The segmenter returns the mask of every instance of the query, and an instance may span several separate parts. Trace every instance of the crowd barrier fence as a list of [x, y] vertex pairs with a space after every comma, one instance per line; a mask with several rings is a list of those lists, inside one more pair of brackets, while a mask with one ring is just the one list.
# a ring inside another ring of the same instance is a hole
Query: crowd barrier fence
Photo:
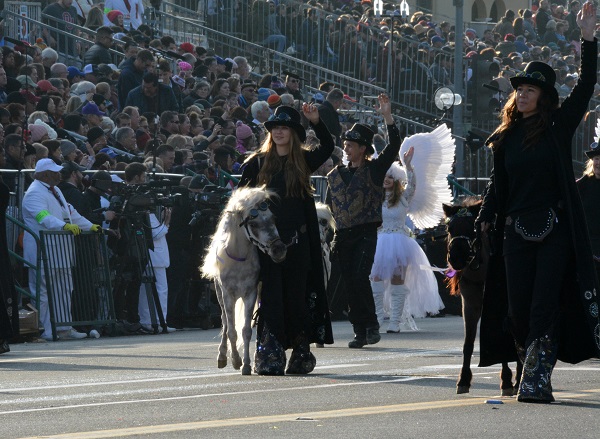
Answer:
[[76, 236], [67, 231], [40, 231], [41, 254], [47, 293], [53, 339], [57, 340], [57, 328], [68, 326], [85, 326], [98, 327], [116, 323], [112, 292], [108, 251], [104, 234], [83, 232]]

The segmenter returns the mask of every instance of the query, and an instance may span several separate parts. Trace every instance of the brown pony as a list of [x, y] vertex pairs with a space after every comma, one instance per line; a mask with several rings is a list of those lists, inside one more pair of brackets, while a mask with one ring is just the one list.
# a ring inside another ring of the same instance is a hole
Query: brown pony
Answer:
[[[482, 200], [475, 197], [469, 197], [458, 205], [443, 204], [443, 208], [446, 218], [448, 236], [447, 259], [450, 269], [455, 272], [447, 281], [451, 295], [461, 295], [464, 330], [463, 363], [457, 383], [457, 394], [468, 393], [470, 388], [472, 377], [470, 366], [477, 331], [477, 327], [482, 311], [484, 286], [491, 248], [488, 234], [477, 234], [475, 228], [475, 220], [481, 207]], [[516, 394], [521, 376], [522, 365], [517, 363], [516, 382], [514, 387], [512, 381], [512, 373], [508, 363], [504, 362], [500, 373], [501, 381], [501, 396], [511, 396]]]

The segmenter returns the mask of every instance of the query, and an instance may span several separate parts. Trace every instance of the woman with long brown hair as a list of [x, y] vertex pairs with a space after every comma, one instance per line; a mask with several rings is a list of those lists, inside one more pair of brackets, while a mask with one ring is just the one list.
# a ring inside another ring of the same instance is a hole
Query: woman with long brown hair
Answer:
[[[571, 154], [572, 137], [586, 111], [596, 83], [597, 41], [594, 37], [596, 21], [596, 7], [588, 0], [577, 15], [577, 23], [582, 32], [582, 58], [579, 78], [576, 86], [560, 106], [555, 84], [556, 76], [551, 66], [539, 61], [530, 62], [524, 71], [511, 79], [514, 90], [502, 111], [501, 124], [487, 141], [494, 154], [494, 168], [478, 220], [484, 232], [495, 222], [495, 255], [502, 255], [490, 261], [481, 326], [481, 366], [511, 360], [517, 355], [524, 365], [517, 401], [548, 403], [554, 401], [550, 377], [557, 359], [571, 363], [577, 363], [600, 355], [600, 340], [598, 336], [598, 284], [594, 271], [592, 253], [581, 202], [575, 183]], [[517, 351], [511, 353], [503, 330], [506, 324]]]
[[277, 193], [278, 198], [272, 200], [269, 206], [276, 218], [278, 231], [283, 241], [289, 245], [286, 260], [278, 265], [260, 251], [262, 288], [258, 319], [257, 349], [255, 356], [255, 373], [262, 375], [283, 375], [285, 367], [285, 349], [293, 348], [286, 374], [308, 374], [315, 368], [316, 360], [310, 349], [310, 343], [333, 343], [331, 326], [322, 272], [321, 251], [318, 224], [310, 176], [331, 154], [334, 148], [333, 140], [325, 124], [320, 120], [317, 108], [311, 104], [304, 104], [302, 109], [305, 117], [309, 120], [320, 140], [320, 147], [311, 151], [305, 147], [306, 133], [300, 122], [300, 114], [292, 107], [280, 106], [270, 120], [263, 124], [269, 133], [261, 147], [246, 160], [240, 186], [265, 186]]

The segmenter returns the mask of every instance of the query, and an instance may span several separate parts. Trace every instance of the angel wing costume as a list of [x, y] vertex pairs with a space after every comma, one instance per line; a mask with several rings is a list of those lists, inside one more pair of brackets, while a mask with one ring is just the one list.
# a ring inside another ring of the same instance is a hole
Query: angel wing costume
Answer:
[[[378, 239], [371, 276], [374, 298], [381, 327], [383, 320], [384, 308], [388, 308], [390, 317], [387, 332], [398, 332], [402, 329], [418, 330], [412, 317], [424, 317], [427, 313], [437, 314], [444, 306], [438, 292], [438, 285], [426, 255], [414, 239], [405, 222], [408, 215], [417, 228], [426, 228], [436, 226], [443, 216], [442, 203], [452, 202], [452, 196], [447, 180], [454, 158], [455, 145], [450, 132], [446, 125], [442, 125], [430, 133], [420, 133], [405, 139], [401, 147], [400, 156], [403, 160], [404, 153], [414, 146], [414, 152], [410, 167], [393, 164], [388, 173], [394, 180], [402, 182], [405, 188], [399, 202], [393, 206], [389, 206], [387, 196], [382, 207], [382, 225], [378, 231]], [[399, 276], [404, 279], [404, 285], [391, 285], [392, 276]]]

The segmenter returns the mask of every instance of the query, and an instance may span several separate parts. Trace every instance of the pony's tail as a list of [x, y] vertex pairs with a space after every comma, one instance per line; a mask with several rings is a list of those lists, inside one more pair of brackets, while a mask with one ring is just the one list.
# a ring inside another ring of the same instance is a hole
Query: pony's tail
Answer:
[[206, 253], [202, 264], [199, 268], [200, 274], [204, 277], [210, 280], [214, 280], [219, 274], [218, 263], [216, 256], [216, 251], [210, 251], [213, 250], [212, 245], [211, 245]]

